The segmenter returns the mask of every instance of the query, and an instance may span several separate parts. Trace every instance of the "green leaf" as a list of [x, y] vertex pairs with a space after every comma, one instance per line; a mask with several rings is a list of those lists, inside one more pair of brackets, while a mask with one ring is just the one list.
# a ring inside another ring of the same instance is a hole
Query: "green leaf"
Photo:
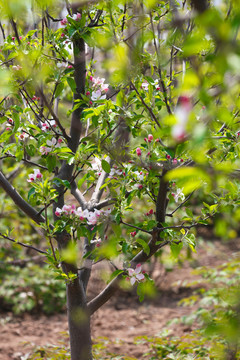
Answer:
[[67, 80], [68, 84], [72, 91], [74, 93], [76, 89], [76, 85], [74, 79], [70, 77], [67, 77]]
[[34, 156], [35, 154], [36, 148], [33, 144], [29, 144], [31, 145], [28, 145], [25, 147], [26, 151], [30, 156]]
[[69, 189], [71, 188], [70, 182], [66, 180], [63, 180], [59, 178], [55, 177], [53, 180], [53, 183], [58, 186], [63, 185]]
[[118, 224], [112, 223], [111, 226], [116, 236], [121, 237], [122, 233], [121, 227], [120, 224]]
[[64, 88], [64, 83], [62, 82], [58, 84], [56, 88], [55, 94], [55, 98], [59, 97], [62, 92]]
[[56, 157], [54, 156], [48, 155], [46, 159], [47, 163], [47, 165], [49, 172], [52, 172], [56, 166]]
[[35, 188], [33, 187], [29, 190], [28, 195], [28, 201], [32, 195], [33, 196], [35, 193]]
[[85, 173], [83, 177], [82, 175], [82, 177], [78, 182], [78, 188], [80, 189], [82, 185], [85, 181], [87, 179], [88, 173], [86, 173], [86, 175]]
[[172, 243], [170, 245], [171, 252], [174, 257], [177, 258], [183, 246], [182, 242], [178, 244]]
[[102, 165], [102, 169], [107, 173], [110, 173], [111, 169], [110, 165], [106, 160], [102, 160], [101, 165]]
[[148, 245], [143, 239], [139, 238], [135, 240], [137, 241], [136, 242], [142, 247], [144, 252], [148, 255], [149, 255], [150, 251], [150, 249]]
[[110, 279], [110, 281], [116, 277], [120, 274], [124, 272], [123, 270], [116, 270], [111, 274]]

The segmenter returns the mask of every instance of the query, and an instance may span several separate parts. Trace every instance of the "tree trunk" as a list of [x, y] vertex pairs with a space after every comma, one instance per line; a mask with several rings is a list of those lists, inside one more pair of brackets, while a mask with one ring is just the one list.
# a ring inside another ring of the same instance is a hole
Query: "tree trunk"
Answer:
[[82, 285], [77, 278], [67, 284], [67, 303], [68, 319], [70, 342], [71, 356], [71, 360], [92, 360], [92, 347], [91, 342], [90, 319], [90, 315], [87, 309], [86, 302], [85, 293]]

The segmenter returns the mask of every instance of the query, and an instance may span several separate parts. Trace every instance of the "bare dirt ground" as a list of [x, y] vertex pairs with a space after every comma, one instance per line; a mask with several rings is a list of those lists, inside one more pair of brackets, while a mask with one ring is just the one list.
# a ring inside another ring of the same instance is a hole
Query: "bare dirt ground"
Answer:
[[[93, 339], [100, 337], [108, 337], [111, 341], [108, 349], [114, 353], [125, 356], [130, 356], [141, 360], [147, 349], [147, 345], [141, 344], [135, 345], [134, 340], [137, 336], [154, 336], [159, 334], [170, 319], [181, 317], [190, 313], [194, 308], [179, 307], [178, 303], [183, 297], [189, 296], [194, 289], [184, 287], [184, 281], [192, 279], [191, 273], [194, 267], [201, 266], [216, 266], [229, 259], [233, 255], [240, 250], [240, 238], [224, 244], [218, 241], [212, 242], [210, 246], [203, 245], [193, 257], [193, 260], [186, 262], [181, 266], [175, 266], [175, 269], [171, 272], [164, 273], [161, 266], [156, 266], [152, 275], [156, 282], [158, 290], [158, 296], [152, 300], [146, 300], [142, 303], [138, 302], [136, 294], [130, 293], [119, 294], [95, 313], [92, 319], [92, 331]], [[44, 315], [34, 315], [26, 314], [21, 317], [15, 317], [10, 313], [0, 313], [0, 360], [25, 360], [24, 354], [30, 353], [36, 346], [41, 345], [53, 344], [57, 345], [63, 336], [62, 333], [67, 331], [67, 319], [65, 314], [59, 314], [48, 317]], [[190, 331], [192, 327], [180, 325], [174, 325], [173, 333], [180, 335]]]

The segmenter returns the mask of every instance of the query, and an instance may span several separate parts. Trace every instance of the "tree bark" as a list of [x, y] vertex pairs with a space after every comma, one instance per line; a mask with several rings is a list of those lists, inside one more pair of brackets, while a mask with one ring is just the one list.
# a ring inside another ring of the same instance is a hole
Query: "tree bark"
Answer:
[[71, 360], [92, 360], [92, 348], [91, 341], [90, 320], [90, 316], [89, 312], [87, 308], [85, 295], [82, 283], [81, 283], [78, 278], [68, 284], [67, 285], [67, 301], [68, 321], [70, 341], [71, 356]]

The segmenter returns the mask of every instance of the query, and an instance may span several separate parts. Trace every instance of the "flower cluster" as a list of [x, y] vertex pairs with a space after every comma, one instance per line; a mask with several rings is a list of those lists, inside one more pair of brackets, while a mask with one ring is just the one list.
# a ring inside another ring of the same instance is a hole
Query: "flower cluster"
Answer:
[[47, 140], [46, 143], [47, 146], [41, 146], [39, 150], [42, 155], [46, 155], [52, 151], [56, 150], [55, 149], [55, 148], [59, 148], [61, 143], [63, 142], [63, 141], [60, 137], [57, 141], [56, 138], [52, 138], [52, 140]]
[[122, 169], [118, 169], [117, 166], [114, 166], [111, 170], [109, 174], [109, 178], [113, 178], [117, 179], [116, 175], [117, 176], [122, 176], [120, 175], [126, 176], [125, 170], [124, 172]]
[[136, 171], [133, 173], [137, 179], [138, 182], [140, 182], [140, 183], [136, 183], [134, 186], [136, 188], [141, 190], [143, 188], [143, 184], [141, 182], [145, 179], [144, 178], [144, 175], [142, 171], [138, 172], [139, 171]]
[[[81, 14], [79, 13], [75, 14], [74, 13], [72, 17], [70, 16], [67, 17], [74, 19], [72, 20], [79, 21], [81, 18]], [[63, 19], [62, 19], [60, 23], [61, 23], [62, 26], [66, 26], [68, 24], [68, 20], [69, 19], [65, 18]]]
[[70, 217], [72, 214], [72, 216], [77, 218], [82, 221], [86, 220], [88, 225], [95, 225], [101, 220], [105, 217], [109, 216], [111, 212], [111, 209], [103, 210], [99, 210], [95, 209], [92, 211], [87, 210], [89, 209], [82, 210], [82, 208], [80, 207], [76, 208], [75, 205], [65, 205], [61, 208], [63, 209], [57, 207], [55, 214], [58, 217], [65, 216], [63, 215]]
[[153, 209], [150, 209], [149, 212], [148, 212], [144, 215], [149, 216], [153, 215], [154, 212]]
[[92, 93], [89, 91], [85, 92], [87, 96], [91, 95], [91, 99], [92, 101], [96, 101], [106, 99], [106, 93], [108, 90], [108, 84], [105, 84], [105, 79], [103, 78], [96, 77], [98, 78], [96, 78], [92, 76], [90, 76], [89, 80], [90, 80], [92, 88]]
[[33, 169], [34, 173], [33, 174], [29, 174], [29, 178], [26, 180], [29, 182], [33, 182], [42, 178], [43, 176], [40, 171], [39, 169]]
[[137, 264], [139, 265], [136, 265], [136, 269], [129, 268], [127, 269], [130, 281], [131, 285], [134, 285], [136, 281], [139, 282], [144, 280], [145, 279], [144, 275], [144, 271], [142, 271], [142, 269], [141, 264]]
[[56, 122], [54, 121], [56, 120], [49, 120], [47, 121], [42, 124], [42, 129], [41, 127], [42, 131], [44, 131], [45, 132], [51, 129], [52, 128], [56, 128], [57, 126]]
[[151, 143], [153, 139], [153, 135], [151, 133], [150, 135], [149, 133], [148, 138], [144, 138], [144, 141]]

